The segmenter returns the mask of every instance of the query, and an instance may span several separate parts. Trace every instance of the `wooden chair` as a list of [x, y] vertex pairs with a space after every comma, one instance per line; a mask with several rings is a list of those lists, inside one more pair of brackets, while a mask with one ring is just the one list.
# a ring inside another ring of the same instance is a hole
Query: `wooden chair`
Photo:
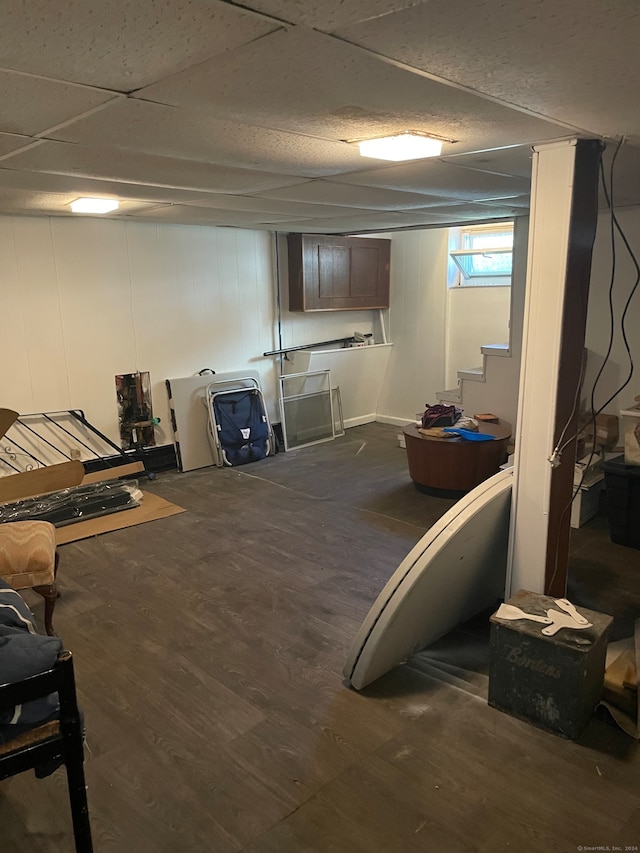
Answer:
[[59, 720], [54, 720], [28, 730], [14, 739], [0, 745], [0, 780], [30, 769], [36, 769], [50, 763], [60, 761], [65, 764], [73, 825], [76, 853], [92, 853], [93, 849], [91, 835], [83, 765], [83, 740], [82, 725], [76, 695], [72, 654], [68, 651], [63, 651], [52, 669], [19, 682], [0, 685], [0, 710], [10, 709], [16, 706], [54, 693], [58, 694], [60, 707]]
[[45, 602], [44, 620], [46, 633], [51, 636], [55, 636], [55, 630], [53, 626], [53, 614], [56, 600], [59, 596], [56, 583], [58, 564], [55, 536], [55, 527], [47, 521], [19, 521], [0, 524], [0, 577], [4, 578], [13, 589], [18, 590], [32, 588], [44, 598]]

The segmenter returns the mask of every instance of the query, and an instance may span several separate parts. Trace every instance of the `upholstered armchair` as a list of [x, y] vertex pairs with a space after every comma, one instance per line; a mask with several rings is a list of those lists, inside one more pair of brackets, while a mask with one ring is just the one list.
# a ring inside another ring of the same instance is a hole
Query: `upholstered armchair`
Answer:
[[0, 574], [14, 590], [32, 588], [44, 598], [45, 604], [44, 620], [46, 633], [54, 637], [53, 614], [56, 600], [59, 595], [56, 584], [58, 560], [55, 538], [55, 528], [51, 523], [43, 521], [19, 521], [0, 524]]

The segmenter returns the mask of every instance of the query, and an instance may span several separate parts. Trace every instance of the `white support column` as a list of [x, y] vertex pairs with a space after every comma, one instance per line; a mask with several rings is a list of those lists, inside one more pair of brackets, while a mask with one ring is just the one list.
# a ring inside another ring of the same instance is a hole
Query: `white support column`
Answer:
[[551, 464], [547, 461], [553, 450], [556, 413], [556, 401], [562, 337], [563, 311], [574, 183], [576, 140], [534, 146], [532, 188], [522, 354], [519, 397], [509, 555], [506, 592], [507, 599], [520, 588], [539, 593], [544, 593], [548, 533], [551, 478]]

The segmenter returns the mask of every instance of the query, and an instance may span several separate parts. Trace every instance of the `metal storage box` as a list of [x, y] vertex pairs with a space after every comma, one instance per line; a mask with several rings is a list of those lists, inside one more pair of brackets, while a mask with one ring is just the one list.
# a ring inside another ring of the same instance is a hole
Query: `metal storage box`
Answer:
[[[607, 636], [613, 617], [579, 607], [578, 611], [592, 623], [592, 627], [578, 630], [563, 628], [553, 637], [542, 635], [543, 624], [527, 620], [507, 621], [491, 616], [491, 647], [488, 701], [490, 705], [551, 732], [573, 739], [578, 738], [589, 721], [602, 694]], [[520, 590], [508, 603], [528, 613], [546, 617], [548, 609], [559, 610], [552, 597]]]

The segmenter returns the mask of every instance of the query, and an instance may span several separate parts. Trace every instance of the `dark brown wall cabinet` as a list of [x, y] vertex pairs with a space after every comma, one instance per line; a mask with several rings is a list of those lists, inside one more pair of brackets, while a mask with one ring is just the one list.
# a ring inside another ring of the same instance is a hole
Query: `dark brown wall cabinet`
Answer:
[[289, 310], [295, 311], [356, 310], [374, 308], [385, 308], [389, 306], [390, 240], [367, 238], [351, 238], [311, 235], [288, 234], [289, 285]]

